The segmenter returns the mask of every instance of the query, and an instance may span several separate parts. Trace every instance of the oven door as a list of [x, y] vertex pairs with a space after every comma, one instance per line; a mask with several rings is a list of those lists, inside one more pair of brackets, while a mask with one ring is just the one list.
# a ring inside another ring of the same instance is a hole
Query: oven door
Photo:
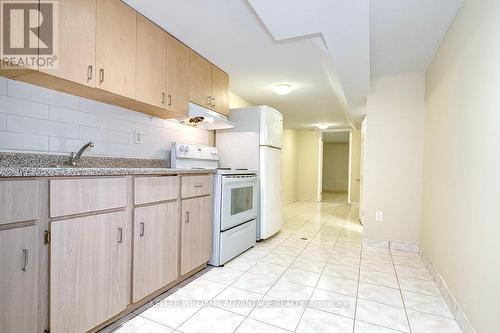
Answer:
[[257, 217], [258, 193], [258, 179], [256, 175], [228, 175], [222, 177], [222, 189], [221, 212], [221, 231], [227, 230], [233, 227], [256, 218]]

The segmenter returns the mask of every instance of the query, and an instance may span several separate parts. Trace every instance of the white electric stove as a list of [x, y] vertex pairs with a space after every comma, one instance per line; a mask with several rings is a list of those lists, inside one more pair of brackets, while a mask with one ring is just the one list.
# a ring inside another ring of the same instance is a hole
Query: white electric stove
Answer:
[[220, 266], [255, 245], [257, 234], [256, 230], [258, 211], [258, 177], [257, 172], [243, 169], [219, 168], [217, 148], [208, 146], [173, 143], [171, 151], [171, 167], [183, 169], [209, 169], [214, 170], [213, 207], [213, 242], [211, 259], [208, 263], [215, 266]]

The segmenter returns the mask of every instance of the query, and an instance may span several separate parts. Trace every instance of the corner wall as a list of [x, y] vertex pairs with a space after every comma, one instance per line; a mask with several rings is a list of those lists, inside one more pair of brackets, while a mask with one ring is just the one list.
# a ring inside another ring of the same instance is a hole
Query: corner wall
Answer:
[[284, 206], [292, 203], [298, 201], [298, 131], [294, 130], [284, 130], [283, 135], [282, 160], [282, 205]]
[[[368, 97], [364, 173], [364, 237], [371, 240], [386, 240], [418, 243], [420, 238], [421, 195], [422, 179], [424, 119], [425, 107], [425, 77], [423, 73], [404, 75], [374, 79], [371, 84], [371, 93]], [[383, 211], [384, 219], [381, 223], [375, 220], [376, 211]]]
[[426, 255], [446, 283], [449, 290], [477, 332], [486, 333], [498, 332], [498, 308], [500, 293], [500, 221], [498, 210], [500, 195], [500, 22], [500, 2], [496, 0], [464, 1], [461, 9], [438, 51], [427, 73], [424, 172], [422, 223], [422, 245]]
[[320, 164], [320, 155], [322, 152], [322, 146], [321, 133], [317, 130], [300, 130], [298, 133], [299, 142], [298, 143], [298, 154], [299, 158], [298, 167], [298, 196], [300, 201], [319, 201], [321, 193], [320, 194], [321, 186], [320, 171], [322, 167]]

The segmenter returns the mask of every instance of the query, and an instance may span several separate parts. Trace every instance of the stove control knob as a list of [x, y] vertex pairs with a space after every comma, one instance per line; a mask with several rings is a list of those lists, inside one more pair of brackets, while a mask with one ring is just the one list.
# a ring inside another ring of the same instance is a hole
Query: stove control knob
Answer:
[[190, 149], [189, 146], [184, 146], [185, 152], [189, 152]]
[[179, 148], [180, 152], [185, 152], [186, 150], [185, 151], [185, 146], [184, 145], [180, 145]]

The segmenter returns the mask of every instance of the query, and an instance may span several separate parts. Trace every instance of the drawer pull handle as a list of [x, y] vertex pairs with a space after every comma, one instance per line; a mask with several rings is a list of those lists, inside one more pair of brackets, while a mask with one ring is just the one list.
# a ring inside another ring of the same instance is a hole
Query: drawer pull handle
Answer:
[[28, 267], [29, 253], [28, 249], [23, 249], [24, 263], [22, 269], [22, 271], [26, 272], [28, 271]]
[[201, 188], [204, 186], [202, 185], [194, 185], [195, 188]]
[[117, 241], [120, 245], [123, 241], [123, 228], [119, 227], [118, 230], [118, 241]]
[[171, 106], [172, 104], [172, 97], [169, 93], [168, 98], [168, 105]]
[[145, 225], [142, 221], [140, 224], [140, 237], [143, 237], [145, 233]]
[[184, 222], [189, 223], [190, 221], [190, 212], [186, 212], [186, 221]]

